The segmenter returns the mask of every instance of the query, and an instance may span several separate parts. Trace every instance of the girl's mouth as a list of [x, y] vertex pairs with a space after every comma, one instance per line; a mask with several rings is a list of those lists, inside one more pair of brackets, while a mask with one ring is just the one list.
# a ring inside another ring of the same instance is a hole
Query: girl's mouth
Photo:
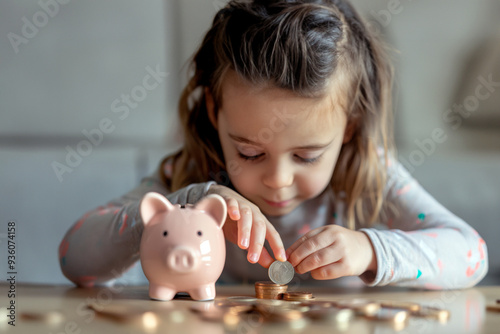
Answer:
[[266, 203], [271, 206], [281, 208], [288, 206], [291, 202], [291, 200], [284, 201], [278, 202], [276, 202], [265, 200]]

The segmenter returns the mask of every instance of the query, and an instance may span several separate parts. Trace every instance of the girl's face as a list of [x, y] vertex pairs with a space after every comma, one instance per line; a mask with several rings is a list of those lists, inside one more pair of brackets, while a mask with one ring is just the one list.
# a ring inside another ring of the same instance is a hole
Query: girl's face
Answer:
[[206, 98], [210, 118], [217, 128], [230, 180], [238, 192], [259, 207], [264, 214], [272, 216], [281, 216], [289, 213], [302, 203], [319, 195], [329, 185], [344, 137], [344, 131], [346, 127], [346, 117], [341, 109], [335, 105], [331, 96], [320, 98], [310, 98], [298, 97], [291, 92], [276, 88], [257, 88], [240, 79], [235, 73], [231, 72], [227, 75], [222, 87], [222, 106], [215, 117], [212, 97]]

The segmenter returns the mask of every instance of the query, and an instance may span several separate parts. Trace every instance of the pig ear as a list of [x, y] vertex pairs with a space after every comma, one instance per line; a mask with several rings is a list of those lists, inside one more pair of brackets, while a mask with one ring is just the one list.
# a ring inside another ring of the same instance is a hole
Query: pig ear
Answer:
[[143, 222], [145, 226], [149, 224], [154, 216], [158, 213], [170, 211], [174, 209], [174, 206], [162, 195], [158, 193], [152, 192], [148, 192], [143, 198], [140, 204], [140, 212]]
[[196, 204], [195, 207], [196, 209], [204, 211], [214, 218], [217, 223], [219, 229], [221, 229], [226, 221], [227, 209], [226, 203], [224, 199], [219, 195], [215, 194], [212, 194], [205, 197]]

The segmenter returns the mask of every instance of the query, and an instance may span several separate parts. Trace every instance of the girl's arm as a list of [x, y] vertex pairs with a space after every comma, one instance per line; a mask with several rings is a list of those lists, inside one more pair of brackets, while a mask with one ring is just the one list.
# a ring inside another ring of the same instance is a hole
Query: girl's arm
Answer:
[[[153, 191], [163, 194], [173, 203], [183, 204], [196, 202], [204, 196], [209, 188], [214, 182], [210, 182], [190, 185], [171, 194], [162, 181], [160, 176], [162, 172], [160, 168], [155, 174], [142, 180], [140, 185], [125, 195], [102, 206], [88, 212], [68, 230], [59, 247], [59, 260], [63, 274], [70, 280], [80, 286], [92, 286], [118, 277], [133, 265], [139, 258], [139, 249], [143, 228], [143, 223], [139, 211], [139, 205], [142, 198], [147, 192]], [[171, 166], [165, 163], [165, 170], [168, 171]]]
[[393, 161], [390, 167], [382, 222], [389, 230], [362, 229], [369, 237], [375, 249], [377, 264], [377, 271], [375, 275], [365, 274], [362, 278], [368, 285], [381, 285], [392, 284], [403, 286], [421, 287], [431, 289], [450, 289], [471, 287], [476, 284], [486, 275], [488, 268], [487, 248], [485, 242], [473, 228], [445, 208], [423, 189], [413, 177], [397, 162]]

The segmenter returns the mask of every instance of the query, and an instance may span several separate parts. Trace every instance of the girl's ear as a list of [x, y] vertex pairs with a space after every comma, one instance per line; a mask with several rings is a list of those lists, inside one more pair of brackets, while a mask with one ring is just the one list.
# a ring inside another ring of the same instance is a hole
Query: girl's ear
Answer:
[[350, 142], [355, 132], [355, 130], [357, 126], [357, 122], [352, 120], [348, 121], [344, 134], [343, 143], [344, 144]]
[[205, 87], [204, 91], [205, 95], [205, 102], [208, 115], [210, 121], [214, 128], [217, 129], [217, 119], [215, 113], [215, 104], [213, 96], [210, 91], [208, 87]]

